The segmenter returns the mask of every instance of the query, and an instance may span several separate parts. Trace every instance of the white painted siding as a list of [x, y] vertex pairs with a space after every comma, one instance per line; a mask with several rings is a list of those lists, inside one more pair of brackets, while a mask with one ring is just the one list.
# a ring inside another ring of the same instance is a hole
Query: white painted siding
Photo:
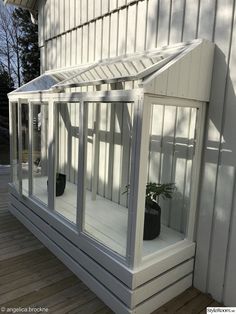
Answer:
[[[78, 64], [85, 63], [130, 52], [153, 48], [176, 42], [190, 40], [197, 37], [212, 40], [216, 43], [215, 59], [212, 90], [206, 125], [205, 147], [199, 203], [199, 214], [197, 236], [197, 253], [195, 271], [195, 286], [203, 291], [211, 293], [213, 297], [227, 305], [235, 305], [236, 293], [235, 287], [236, 283], [235, 273], [236, 257], [235, 253], [236, 207], [234, 198], [235, 186], [236, 142], [234, 128], [236, 113], [236, 50], [235, 0], [206, 0], [202, 1], [188, 0], [161, 0], [115, 1], [101, 0], [97, 1], [75, 0], [60, 0], [58, 6], [54, 6], [55, 0], [47, 0], [44, 7], [44, 19], [40, 18], [39, 24], [44, 26], [40, 33], [40, 45], [46, 47], [41, 49], [42, 53], [43, 70], [53, 69]], [[64, 33], [74, 27], [72, 32]]]

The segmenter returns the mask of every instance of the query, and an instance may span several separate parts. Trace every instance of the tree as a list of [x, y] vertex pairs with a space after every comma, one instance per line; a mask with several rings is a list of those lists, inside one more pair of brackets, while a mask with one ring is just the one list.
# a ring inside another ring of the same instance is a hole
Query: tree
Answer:
[[14, 84], [12, 79], [9, 75], [7, 71], [1, 66], [0, 67], [0, 107], [1, 105], [0, 115], [2, 115], [8, 117], [8, 99], [7, 94], [13, 90], [13, 88]]
[[0, 64], [8, 73], [9, 77], [12, 77], [16, 87], [31, 80], [38, 76], [40, 71], [40, 54], [38, 44], [38, 26], [32, 23], [29, 11], [17, 8], [13, 8], [12, 6], [7, 7], [3, 6], [1, 0], [0, 3]]
[[20, 61], [19, 40], [19, 25], [18, 21], [14, 21], [12, 16], [13, 10], [11, 7], [7, 8], [0, 4], [0, 43], [1, 41], [0, 50], [0, 63], [1, 67], [5, 69], [8, 73], [9, 77], [12, 77], [17, 85], [20, 86], [21, 84], [21, 66]]
[[13, 22], [19, 29], [18, 43], [19, 47], [21, 64], [22, 70], [21, 68], [23, 78], [23, 82], [25, 83], [35, 78], [40, 75], [40, 54], [38, 44], [38, 26], [32, 23], [31, 18], [29, 12], [20, 8], [18, 8], [13, 11]]

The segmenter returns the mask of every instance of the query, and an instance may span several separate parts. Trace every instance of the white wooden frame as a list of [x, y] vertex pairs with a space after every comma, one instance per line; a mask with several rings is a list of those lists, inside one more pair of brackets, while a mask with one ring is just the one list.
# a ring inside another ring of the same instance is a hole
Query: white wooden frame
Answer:
[[[113, 91], [64, 94], [53, 94], [41, 96], [33, 94], [28, 98], [29, 114], [29, 136], [30, 164], [32, 168], [32, 106], [47, 103], [48, 107], [49, 120], [48, 139], [48, 173], [49, 181], [48, 206], [47, 206], [32, 196], [32, 169], [29, 169], [29, 200], [24, 199], [24, 202], [34, 203], [34, 207], [43, 208], [51, 217], [46, 215], [55, 225], [56, 229], [61, 230], [68, 228], [68, 235], [73, 238], [73, 242], [78, 243], [87, 250], [92, 257], [102, 252], [104, 256], [110, 256], [111, 260], [107, 259], [108, 266], [112, 268], [111, 262], [121, 263], [133, 269], [148, 261], [157, 259], [165, 251], [172, 250], [180, 244], [178, 243], [153, 254], [149, 257], [142, 259], [143, 227], [144, 219], [143, 210], [145, 202], [145, 188], [148, 158], [149, 132], [151, 102], [167, 105], [191, 107], [198, 108], [199, 112], [199, 116], [197, 128], [201, 131], [197, 134], [197, 149], [194, 156], [193, 171], [194, 175], [193, 186], [191, 193], [191, 198], [190, 215], [188, 219], [188, 228], [185, 240], [179, 242], [194, 241], [194, 226], [199, 178], [203, 136], [204, 131], [205, 113], [206, 108], [205, 103], [183, 99], [179, 99], [170, 97], [164, 97], [148, 94], [143, 95], [143, 89], [137, 89], [135, 90], [118, 90]], [[105, 102], [112, 103], [133, 102], [135, 107], [133, 131], [135, 135], [132, 146], [131, 179], [131, 185], [128, 223], [127, 246], [125, 258], [121, 256], [83, 232], [84, 184], [86, 167], [85, 166], [85, 146], [84, 139], [86, 135], [85, 120], [86, 122], [86, 110], [88, 102]], [[77, 225], [75, 225], [55, 211], [54, 205], [55, 191], [56, 139], [55, 129], [56, 117], [56, 108], [57, 104], [63, 102], [78, 103], [80, 107], [79, 148], [78, 182], [77, 203]], [[11, 102], [14, 102], [16, 96], [11, 96]], [[69, 231], [74, 230], [74, 237]], [[24, 103], [28, 103], [25, 100], [24, 94]], [[18, 114], [18, 119], [22, 116]], [[21, 127], [21, 121], [18, 126]]]
[[11, 164], [10, 179], [12, 183], [13, 181], [13, 150], [13, 120], [12, 122], [13, 117], [13, 113], [12, 106], [17, 102], [13, 101], [9, 101], [9, 126], [10, 142], [10, 166]]
[[19, 194], [22, 195], [22, 128], [21, 109], [22, 99], [18, 99], [18, 107], [17, 105], [18, 113], [18, 154], [19, 160], [18, 158], [19, 166]]
[[[27, 99], [28, 100], [24, 100], [24, 103], [28, 104], [29, 122], [29, 169], [28, 173], [29, 179], [28, 177], [29, 183], [29, 188], [28, 186], [29, 192], [29, 199], [30, 199], [35, 202], [39, 202], [40, 206], [44, 208], [50, 208], [49, 197], [48, 198], [48, 203], [47, 205], [42, 202], [36, 197], [34, 196], [33, 185], [33, 159], [32, 161], [33, 151], [32, 141], [33, 135], [33, 106], [38, 105], [47, 105], [49, 110], [49, 104], [48, 102], [38, 101], [34, 101]], [[21, 197], [25, 199], [27, 198], [21, 193]], [[47, 167], [49, 168], [48, 171], [51, 167]], [[49, 196], [49, 192], [48, 190], [48, 194]], [[48, 155], [49, 157], [49, 152]], [[49, 172], [48, 175], [49, 177]]]
[[28, 100], [29, 99], [19, 99], [19, 108], [20, 112], [19, 129], [20, 130], [19, 133], [20, 138], [19, 145], [19, 151], [20, 157], [19, 161], [20, 165], [20, 169], [21, 185], [20, 194], [22, 198], [26, 196], [23, 194], [22, 181], [22, 106], [23, 104], [28, 106], [28, 111], [29, 121], [28, 119], [29, 126], [28, 124], [29, 132], [29, 140], [28, 138], [29, 143], [28, 150], [29, 154], [28, 159], [29, 164], [28, 175], [28, 193], [27, 197], [29, 197], [31, 192], [32, 192], [32, 177], [30, 174], [32, 170], [32, 164], [30, 163], [32, 158], [31, 149], [32, 144], [30, 138], [31, 140], [31, 128], [32, 122], [30, 116], [30, 104]]
[[[92, 102], [135, 102], [138, 98], [141, 93], [142, 95], [142, 89], [127, 91], [120, 91], [100, 92], [78, 93], [59, 95], [55, 101], [54, 95], [50, 95], [50, 97], [42, 97], [40, 101], [35, 97], [30, 102], [31, 106], [44, 103], [48, 103], [49, 113], [49, 126], [48, 143], [50, 147], [49, 150], [49, 168], [48, 177], [50, 178], [48, 186], [49, 191], [48, 194], [48, 206], [46, 206], [31, 194], [31, 200], [37, 203], [38, 201], [43, 208], [54, 212], [55, 216], [60, 216], [61, 220], [66, 222], [67, 219], [56, 212], [54, 207], [55, 183], [55, 167], [56, 163], [55, 144], [55, 131], [56, 113], [55, 106], [61, 102], [80, 103], [81, 112], [80, 117], [84, 116], [83, 108], [85, 103]], [[78, 227], [79, 232], [78, 237], [78, 241], [84, 241], [86, 247], [91, 245], [91, 248], [97, 247], [106, 254], [109, 254], [112, 258], [129, 265], [131, 267], [133, 267], [130, 258], [132, 248], [127, 244], [127, 253], [128, 259], [124, 258], [119, 255], [82, 232], [83, 228], [83, 217], [81, 209], [82, 208], [81, 199], [83, 203], [84, 195], [84, 185], [78, 184], [77, 209], [77, 222], [78, 226], [74, 226], [75, 231]], [[80, 148], [78, 172], [78, 182], [82, 182], [81, 178], [84, 177], [84, 172], [86, 168], [83, 166], [84, 160], [83, 153], [84, 155], [83, 134], [85, 130], [83, 126], [84, 122], [81, 117], [80, 126], [80, 140], [79, 142]], [[134, 224], [133, 214], [128, 217], [128, 230], [132, 230], [130, 226]], [[127, 243], [129, 244], [134, 237], [128, 235]], [[136, 212], [132, 208], [131, 213]], [[133, 134], [137, 134], [135, 130]], [[32, 136], [32, 129], [31, 131], [31, 138]], [[32, 114], [32, 108], [31, 110], [31, 116]], [[137, 192], [132, 194], [137, 194]], [[138, 109], [137, 114], [138, 116]]]
[[193, 158], [193, 162], [191, 180], [191, 186], [190, 203], [189, 214], [187, 222], [187, 228], [185, 238], [190, 241], [195, 241], [195, 219], [196, 217], [199, 186], [201, 168], [201, 164], [203, 145], [203, 140], [205, 127], [206, 107], [206, 103], [199, 101], [168, 97], [164, 96], [162, 97], [154, 95], [149, 94], [145, 94], [147, 98], [147, 102], [150, 106], [152, 102], [153, 103], [163, 105], [194, 108], [198, 109], [197, 118], [197, 122], [195, 127], [196, 131], [196, 146], [195, 152]]
[[11, 181], [13, 181], [13, 162], [12, 164], [13, 156], [13, 123], [12, 118], [13, 120], [12, 113], [12, 107], [14, 104], [17, 105], [17, 128], [14, 128], [17, 130], [18, 146], [18, 169], [19, 189], [19, 193], [22, 197], [22, 121], [21, 117], [22, 117], [21, 113], [22, 103], [27, 104], [27, 100], [19, 98], [17, 101], [10, 101], [9, 104], [9, 123], [10, 143], [10, 154], [11, 174]]
[[[128, 224], [128, 228], [126, 253], [125, 257], [121, 256], [94, 239], [84, 232], [84, 216], [83, 214], [84, 210], [85, 182], [86, 178], [85, 174], [86, 170], [86, 149], [85, 140], [87, 132], [86, 122], [87, 120], [87, 103], [96, 103], [102, 102], [115, 103], [124, 103], [122, 102], [134, 103], [134, 110], [135, 112], [133, 132], [135, 136], [133, 143], [131, 160], [135, 162], [135, 155], [137, 135], [137, 123], [136, 121], [138, 117], [139, 113], [138, 98], [139, 100], [140, 94], [138, 93], [132, 93], [128, 92], [125, 98], [123, 95], [122, 99], [114, 97], [114, 99], [112, 96], [100, 98], [94, 97], [91, 98], [85, 97], [80, 101], [80, 122], [79, 153], [78, 181], [77, 213], [77, 221], [79, 232], [79, 238], [83, 241], [88, 245], [93, 244], [97, 247], [102, 251], [107, 254], [119, 261], [126, 264], [132, 268], [133, 268], [133, 262], [131, 257], [133, 254], [131, 253], [133, 248], [130, 244], [134, 242], [135, 237], [133, 233], [137, 229], [132, 227], [136, 224], [136, 213], [135, 204], [131, 204], [129, 207]], [[137, 195], [134, 185], [130, 185], [134, 187], [134, 191], [131, 187], [131, 195]], [[136, 169], [135, 166], [131, 172], [131, 178], [133, 177], [133, 173]]]

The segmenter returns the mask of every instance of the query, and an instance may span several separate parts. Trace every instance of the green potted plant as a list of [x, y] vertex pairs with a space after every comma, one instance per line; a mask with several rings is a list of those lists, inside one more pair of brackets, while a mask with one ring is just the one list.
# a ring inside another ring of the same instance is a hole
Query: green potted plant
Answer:
[[[162, 183], [164, 184], [149, 182], [146, 185], [145, 211], [144, 227], [144, 231], [143, 240], [152, 240], [160, 235], [161, 227], [161, 208], [158, 203], [161, 197], [164, 199], [172, 199], [173, 193], [176, 189], [175, 183]], [[126, 191], [123, 193], [128, 193], [129, 187], [130, 186], [126, 186]]]

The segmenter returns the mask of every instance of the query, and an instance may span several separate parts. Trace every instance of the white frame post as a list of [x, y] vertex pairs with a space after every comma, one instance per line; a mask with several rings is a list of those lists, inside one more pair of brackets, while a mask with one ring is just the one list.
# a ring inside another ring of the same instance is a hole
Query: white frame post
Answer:
[[147, 178], [148, 156], [150, 120], [150, 115], [151, 109], [144, 96], [139, 96], [135, 103], [135, 124], [134, 129], [135, 139], [132, 146], [131, 176], [130, 191], [130, 200], [128, 224], [128, 229], [129, 231], [127, 241], [127, 251], [128, 263], [132, 268], [136, 268], [140, 264], [142, 256], [143, 232], [145, 205], [146, 183]]
[[12, 116], [13, 112], [12, 107], [14, 103], [14, 102], [9, 101], [9, 128], [10, 150], [10, 167], [11, 165], [10, 174], [10, 182], [13, 183], [13, 139], [13, 125], [12, 121], [13, 117]]
[[32, 156], [31, 146], [32, 148], [31, 139], [31, 133], [32, 121], [30, 117], [31, 112], [30, 109], [30, 103], [28, 99], [22, 100], [24, 99], [21, 99], [20, 104], [20, 136], [21, 140], [20, 145], [21, 149], [20, 150], [21, 161], [20, 165], [21, 173], [21, 195], [25, 197], [26, 197], [23, 192], [22, 175], [22, 154], [23, 150], [22, 143], [23, 145], [22, 138], [22, 105], [24, 105], [28, 106], [28, 133], [29, 131], [28, 138], [28, 194], [27, 196], [30, 196], [32, 193], [32, 188], [31, 181], [32, 181], [31, 174], [32, 166], [31, 162]]
[[199, 105], [198, 109], [196, 127], [195, 126], [196, 131], [195, 148], [195, 153], [193, 157], [193, 166], [192, 171], [191, 182], [190, 205], [189, 214], [188, 216], [186, 232], [186, 238], [191, 241], [195, 241], [196, 221], [197, 206], [198, 202], [199, 187], [201, 171], [201, 166], [203, 146], [205, 126], [206, 112], [206, 103], [201, 102]]
[[33, 106], [32, 102], [29, 101], [28, 105], [29, 115], [29, 151], [29, 197], [31, 197], [33, 193], [33, 177], [32, 179], [33, 173], [33, 148], [32, 144], [33, 132], [33, 113], [32, 106]]
[[94, 124], [94, 131], [92, 139], [94, 149], [93, 150], [93, 159], [92, 178], [92, 200], [96, 200], [97, 191], [98, 177], [98, 171], [99, 163], [98, 165], [99, 157], [99, 136], [100, 116], [100, 103], [95, 103], [96, 107], [96, 112]]
[[83, 231], [84, 227], [84, 212], [85, 196], [86, 174], [86, 159], [85, 161], [86, 153], [86, 140], [85, 140], [87, 133], [87, 124], [86, 126], [88, 110], [87, 109], [87, 103], [85, 103], [81, 98], [80, 104], [80, 108], [79, 113], [80, 111], [79, 122], [79, 154], [78, 175], [78, 181], [77, 202], [77, 213], [76, 222], [78, 227], [79, 233], [80, 235]]
[[22, 197], [22, 130], [21, 107], [21, 100], [19, 97], [18, 102], [18, 137], [18, 160], [19, 166], [18, 164], [19, 182], [19, 193]]
[[195, 147], [196, 147], [195, 152], [193, 158], [192, 168], [191, 183], [190, 204], [186, 227], [185, 238], [190, 241], [195, 241], [196, 216], [200, 177], [201, 163], [203, 147], [204, 133], [205, 128], [206, 108], [206, 103], [204, 102], [185, 99], [180, 99], [168, 97], [162, 97], [154, 95], [148, 95], [147, 93], [148, 103], [157, 103], [161, 105], [168, 105], [182, 107], [196, 108], [198, 112], [197, 113], [197, 122], [195, 128], [196, 132]]
[[56, 104], [53, 100], [52, 98], [51, 98], [48, 103], [48, 144], [47, 142], [48, 156], [47, 164], [48, 170], [48, 209], [52, 211], [55, 209], [55, 185], [56, 177], [55, 179], [56, 173], [56, 162], [55, 155], [56, 157], [55, 150], [56, 150], [55, 143], [55, 131], [56, 127], [55, 123], [56, 119], [56, 109], [55, 111]]

